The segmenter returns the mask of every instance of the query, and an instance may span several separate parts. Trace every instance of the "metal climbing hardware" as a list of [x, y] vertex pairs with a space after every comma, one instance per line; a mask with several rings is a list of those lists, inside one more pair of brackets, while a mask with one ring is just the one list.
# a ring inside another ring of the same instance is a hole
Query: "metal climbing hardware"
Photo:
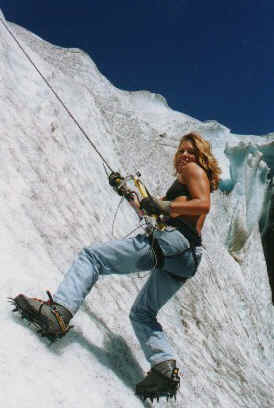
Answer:
[[24, 320], [25, 319], [38, 329], [38, 333], [43, 337], [47, 337], [52, 342], [66, 335], [73, 326], [69, 325], [69, 322], [73, 315], [64, 307], [54, 302], [52, 297], [49, 291], [47, 291], [50, 300], [45, 301], [37, 298], [33, 298], [20, 294], [14, 298], [9, 298], [10, 304], [11, 302], [14, 306], [13, 312], [19, 312]]
[[133, 192], [127, 187], [125, 180], [125, 178], [121, 176], [122, 175], [118, 172], [110, 172], [112, 173], [108, 176], [109, 180], [109, 183], [113, 188], [115, 192], [119, 195], [124, 197], [128, 200], [130, 200], [134, 198], [133, 196]]
[[[108, 176], [109, 183], [116, 193], [121, 196], [125, 198], [133, 208], [137, 214], [140, 219], [144, 219], [147, 225], [146, 230], [151, 232], [156, 229], [160, 230], [164, 230], [166, 228], [166, 224], [162, 222], [161, 217], [157, 215], [148, 216], [144, 211], [139, 208], [141, 201], [145, 198], [150, 197], [150, 193], [140, 178], [141, 176], [140, 172], [137, 172], [136, 175], [129, 175], [124, 177], [118, 172], [113, 171], [108, 175], [105, 167], [106, 173]], [[133, 182], [135, 188], [130, 188], [128, 185], [129, 182]]]

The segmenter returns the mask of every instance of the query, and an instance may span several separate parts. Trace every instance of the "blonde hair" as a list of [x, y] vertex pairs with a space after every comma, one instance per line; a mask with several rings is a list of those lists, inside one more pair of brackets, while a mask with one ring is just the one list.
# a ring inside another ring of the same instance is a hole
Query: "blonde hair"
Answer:
[[184, 141], [189, 141], [193, 144], [195, 152], [195, 157], [198, 165], [204, 169], [208, 177], [210, 185], [210, 190], [211, 192], [217, 189], [220, 179], [221, 170], [216, 159], [212, 153], [210, 144], [197, 133], [191, 132], [182, 137], [178, 148], [176, 153], [174, 157], [174, 167], [176, 176], [178, 173], [176, 167], [176, 162], [177, 158], [180, 153], [180, 147]]

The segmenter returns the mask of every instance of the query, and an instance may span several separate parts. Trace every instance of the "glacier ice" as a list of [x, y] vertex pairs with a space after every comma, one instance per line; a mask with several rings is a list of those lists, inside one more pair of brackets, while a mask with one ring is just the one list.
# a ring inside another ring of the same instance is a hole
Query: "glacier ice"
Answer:
[[[31, 57], [113, 168], [128, 174], [139, 170], [152, 193], [162, 195], [172, 178], [172, 158], [180, 137], [190, 130], [197, 130], [210, 141], [224, 173], [220, 189], [212, 195], [212, 208], [203, 232], [204, 256], [198, 273], [160, 313], [160, 319], [179, 356], [179, 364], [183, 372], [182, 385], [177, 402], [170, 402], [169, 406], [192, 408], [230, 407], [269, 408], [273, 407], [274, 359], [274, 316], [269, 282], [273, 268], [273, 204], [274, 134], [263, 136], [233, 134], [224, 126], [214, 121], [202, 122], [169, 108], [164, 98], [146, 91], [128, 92], [117, 89], [100, 73], [91, 59], [81, 50], [60, 48], [46, 42], [21, 27], [7, 22], [0, 13], [0, 99], [1, 103], [0, 202], [1, 313], [3, 333], [0, 354], [0, 375], [3, 392], [0, 396], [1, 406], [31, 408], [38, 404], [42, 407], [136, 407], [144, 405], [134, 395], [133, 388], [148, 367], [131, 329], [127, 316], [134, 298], [147, 276], [102, 278], [98, 282], [74, 320], [75, 328], [60, 342], [50, 347], [8, 310], [6, 298], [22, 292], [42, 298], [46, 289], [54, 290], [78, 251], [85, 245], [100, 240], [112, 239], [111, 228], [118, 201], [107, 184], [104, 169], [96, 153], [8, 33], [3, 24], [7, 24]], [[136, 226], [135, 214], [126, 206], [122, 204], [115, 227], [116, 235], [123, 236]], [[268, 253], [268, 273], [263, 248]], [[161, 400], [159, 407], [167, 405]]]

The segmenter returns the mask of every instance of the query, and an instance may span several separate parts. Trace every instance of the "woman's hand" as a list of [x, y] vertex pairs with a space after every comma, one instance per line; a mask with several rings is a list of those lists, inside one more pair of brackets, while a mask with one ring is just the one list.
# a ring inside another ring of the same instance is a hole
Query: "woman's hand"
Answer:
[[164, 201], [150, 196], [143, 199], [140, 204], [140, 208], [145, 210], [145, 212], [149, 215], [160, 215], [162, 214], [168, 216], [170, 213], [170, 201]]

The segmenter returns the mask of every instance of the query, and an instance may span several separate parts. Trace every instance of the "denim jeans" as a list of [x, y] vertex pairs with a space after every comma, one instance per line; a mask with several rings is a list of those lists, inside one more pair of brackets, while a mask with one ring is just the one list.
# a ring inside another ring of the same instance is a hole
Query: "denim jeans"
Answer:
[[121, 240], [117, 240], [102, 244], [96, 244], [82, 250], [77, 258], [68, 271], [53, 297], [55, 302], [64, 306], [74, 315], [77, 311], [81, 304], [96, 282], [100, 275], [118, 274], [123, 275], [152, 269], [150, 276], [134, 302], [130, 312], [130, 318], [136, 335], [147, 359], [152, 366], [169, 359], [177, 359], [161, 326], [156, 317], [159, 310], [183, 285], [183, 280], [174, 278], [173, 274], [184, 278], [188, 278], [194, 275], [201, 259], [201, 247], [194, 248], [196, 256], [193, 256], [193, 252], [189, 249], [189, 242], [178, 230], [172, 229], [164, 231], [155, 231], [153, 237], [157, 239], [165, 258], [165, 263], [160, 269], [155, 266], [155, 259], [148, 238], [145, 234], [140, 234], [134, 237]]

